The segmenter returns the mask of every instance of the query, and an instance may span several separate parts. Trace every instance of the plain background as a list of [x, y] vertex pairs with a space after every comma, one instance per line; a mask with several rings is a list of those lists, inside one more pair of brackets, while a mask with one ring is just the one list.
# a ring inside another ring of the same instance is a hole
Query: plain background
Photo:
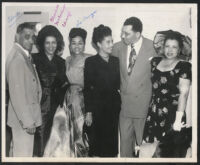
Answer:
[[[112, 29], [114, 42], [120, 41], [120, 35], [122, 26], [126, 18], [133, 16], [140, 18], [143, 23], [143, 35], [152, 41], [157, 31], [169, 30], [170, 29], [178, 31], [192, 38], [193, 44], [193, 77], [197, 78], [197, 50], [196, 46], [197, 34], [197, 28], [196, 26], [197, 20], [196, 16], [197, 12], [193, 4], [164, 4], [166, 3], [158, 4], [136, 4], [132, 3], [126, 4], [127, 3], [110, 4], [106, 3], [102, 4], [80, 4], [82, 3], [73, 4], [65, 3], [66, 8], [58, 26], [54, 25], [62, 32], [65, 42], [65, 49], [62, 57], [65, 59], [69, 55], [68, 42], [68, 35], [71, 28], [76, 26], [78, 20], [80, 21], [91, 14], [92, 12], [96, 11], [94, 18], [89, 18], [82, 23], [81, 27], [88, 31], [88, 36], [86, 42], [86, 53], [96, 54], [95, 50], [91, 45], [91, 41], [93, 28], [101, 24], [107, 25]], [[56, 16], [58, 16], [64, 4], [60, 3], [12, 3], [2, 7], [2, 37], [2, 54], [2, 79], [5, 79], [5, 57], [11, 49], [14, 41], [14, 36], [16, 32], [16, 28], [19, 23], [26, 22], [41, 22], [43, 26], [47, 24], [53, 24], [50, 20], [50, 18], [54, 13], [57, 4], [59, 4], [59, 9]], [[197, 124], [197, 111], [196, 113], [197, 105], [197, 95], [195, 91], [197, 91], [197, 80], [193, 79], [193, 105], [194, 107], [193, 122], [195, 129]], [[38, 11], [43, 13], [39, 15], [29, 14], [31, 15], [23, 15], [14, 21], [12, 27], [10, 27], [9, 17], [14, 17], [17, 12], [38, 12]], [[197, 132], [194, 130], [193, 143], [194, 154], [193, 156], [197, 154], [196, 151]], [[67, 22], [66, 27], [62, 27], [62, 23], [65, 19], [69, 10], [72, 15]], [[4, 161], [21, 161], [21, 159], [7, 159], [3, 156]], [[23, 159], [23, 161], [38, 161], [30, 158]], [[59, 158], [55, 160], [49, 160], [50, 162], [61, 161]], [[161, 162], [164, 160], [152, 160], [156, 162]], [[69, 160], [68, 161], [76, 162], [81, 160]], [[4, 90], [5, 85], [3, 80], [2, 85]], [[131, 159], [125, 161], [130, 162], [135, 161]], [[2, 96], [2, 103], [6, 101]], [[169, 159], [168, 162], [174, 162], [174, 160]], [[150, 159], [144, 161], [148, 162], [153, 161]], [[5, 116], [4, 110], [1, 115]], [[176, 159], [177, 163], [182, 160]], [[109, 160], [112, 161], [123, 161], [121, 160]], [[191, 15], [193, 20], [191, 26]], [[1, 120], [4, 126], [4, 119]], [[5, 141], [3, 137], [1, 141]], [[39, 160], [42, 162], [47, 160]], [[4, 109], [4, 104], [1, 105]], [[6, 147], [2, 142], [4, 148]]]
[[[64, 59], [69, 56], [68, 41], [68, 37], [70, 29], [77, 26], [77, 21], [82, 21], [80, 27], [85, 29], [88, 33], [86, 41], [86, 47], [85, 52], [91, 54], [96, 54], [96, 50], [92, 47], [91, 43], [93, 28], [101, 24], [108, 26], [112, 29], [113, 38], [114, 42], [120, 41], [120, 35], [122, 26], [125, 20], [131, 16], [135, 16], [139, 18], [143, 23], [143, 35], [149, 39], [153, 40], [155, 35], [157, 31], [169, 30], [170, 29], [178, 31], [182, 33], [191, 37], [192, 28], [191, 23], [191, 9], [189, 5], [179, 4], [123, 4], [92, 4], [88, 5], [79, 3], [80, 4], [58, 3], [48, 4], [42, 5], [38, 4], [34, 5], [29, 5], [17, 3], [17, 6], [12, 5], [6, 7], [6, 54], [8, 54], [12, 47], [14, 41], [14, 37], [16, 30], [17, 25], [23, 22], [41, 22], [43, 26], [47, 24], [51, 24], [56, 26], [60, 31], [64, 38], [65, 44], [65, 48], [62, 56]], [[9, 17], [15, 16], [17, 12], [23, 13], [24, 12], [43, 12], [40, 14], [31, 14], [23, 15], [18, 18], [12, 20], [14, 21], [9, 21]], [[57, 26], [55, 23], [62, 10], [65, 4], [65, 9], [61, 18]], [[56, 16], [55, 21], [51, 23], [50, 18], [55, 14], [56, 5], [59, 5]], [[61, 26], [67, 16], [68, 12], [72, 13], [68, 19], [65, 27]], [[95, 13], [92, 19], [91, 13], [95, 12]]]

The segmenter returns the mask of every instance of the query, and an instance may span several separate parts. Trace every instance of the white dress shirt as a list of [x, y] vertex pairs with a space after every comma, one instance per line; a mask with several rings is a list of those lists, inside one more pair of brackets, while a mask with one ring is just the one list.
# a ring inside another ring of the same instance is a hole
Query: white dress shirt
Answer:
[[[136, 52], [136, 57], [137, 57], [141, 47], [143, 39], [142, 35], [139, 40], [134, 44], [134, 48]], [[127, 68], [128, 70], [129, 62], [129, 58], [131, 50], [131, 45], [132, 44], [128, 45], [127, 58]]]

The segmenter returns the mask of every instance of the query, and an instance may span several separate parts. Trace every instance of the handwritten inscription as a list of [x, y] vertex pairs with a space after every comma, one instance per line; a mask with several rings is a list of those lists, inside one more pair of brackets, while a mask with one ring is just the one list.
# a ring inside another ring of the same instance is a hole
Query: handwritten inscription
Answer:
[[[61, 20], [62, 19], [66, 9], [65, 3], [62, 7], [62, 9], [59, 14], [60, 15], [57, 15], [59, 7], [59, 5], [57, 5], [54, 11], [54, 13], [50, 19], [50, 21], [57, 25], [58, 26]], [[70, 11], [65, 12], [67, 13], [67, 15], [64, 20], [62, 24], [63, 27], [65, 27], [70, 16], [71, 18], [72, 15]]]
[[21, 12], [16, 12], [16, 14], [12, 16], [9, 16], [7, 19], [9, 26], [9, 28], [13, 26], [15, 23], [16, 25], [16, 21], [24, 14]]
[[82, 23], [91, 18], [95, 18], [94, 17], [97, 12], [98, 11], [95, 11], [93, 12], [87, 16], [84, 16], [82, 20], [77, 20], [77, 22], [76, 27], [80, 27], [81, 24], [84, 24]]
[[59, 5], [57, 5], [53, 15], [50, 19], [50, 21], [54, 22], [56, 16], [57, 10], [58, 12]]
[[64, 27], [65, 27], [67, 22], [69, 18], [69, 17], [73, 16], [70, 14], [72, 13], [68, 11], [67, 14], [67, 16], [63, 24], [61, 25]]

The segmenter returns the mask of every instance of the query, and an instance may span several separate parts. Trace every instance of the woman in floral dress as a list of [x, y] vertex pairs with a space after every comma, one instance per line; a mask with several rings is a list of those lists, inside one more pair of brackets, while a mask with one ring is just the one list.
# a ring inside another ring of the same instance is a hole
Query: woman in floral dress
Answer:
[[[161, 155], [164, 157], [182, 157], [185, 153], [187, 149], [188, 144], [183, 145], [183, 147], [175, 147], [177, 138], [180, 138], [182, 131], [186, 126], [185, 124], [186, 120], [185, 112], [186, 104], [190, 86], [191, 80], [191, 63], [184, 61], [179, 58], [179, 55], [183, 46], [182, 40], [180, 34], [176, 32], [170, 32], [166, 37], [164, 41], [164, 57], [155, 57], [151, 60], [152, 70], [152, 78], [153, 89], [152, 98], [150, 103], [149, 112], [147, 116], [144, 133], [144, 141], [151, 143], [158, 141], [160, 142], [157, 148], [161, 154], [163, 149], [161, 144], [166, 144], [162, 146], [166, 146], [168, 144], [168, 151], [164, 150], [169, 153]], [[170, 133], [171, 139], [166, 140], [166, 139]], [[174, 147], [174, 149], [170, 151], [170, 147]], [[171, 135], [171, 131], [173, 132]]]

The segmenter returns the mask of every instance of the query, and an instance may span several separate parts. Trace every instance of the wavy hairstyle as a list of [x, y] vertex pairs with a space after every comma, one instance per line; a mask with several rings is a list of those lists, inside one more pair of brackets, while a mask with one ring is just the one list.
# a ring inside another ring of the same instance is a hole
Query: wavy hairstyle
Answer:
[[87, 34], [86, 30], [85, 30], [81, 28], [72, 28], [70, 31], [69, 36], [69, 40], [71, 44], [71, 40], [76, 37], [78, 36], [82, 38], [84, 42], [85, 45], [85, 39], [86, 41]]
[[92, 39], [92, 41], [94, 45], [97, 49], [98, 46], [97, 45], [98, 41], [99, 43], [103, 41], [104, 37], [111, 36], [112, 34], [112, 33], [111, 29], [107, 26], [105, 26], [101, 24], [102, 25], [98, 25], [100, 26], [94, 28]]
[[44, 53], [44, 44], [46, 37], [51, 36], [55, 37], [57, 42], [57, 47], [55, 53], [56, 54], [57, 54], [62, 51], [63, 51], [65, 45], [62, 34], [60, 32], [56, 27], [51, 25], [48, 25], [44, 27], [39, 31], [36, 41], [37, 48], [38, 48], [40, 52]]
[[164, 41], [164, 45], [165, 45], [167, 40], [176, 40], [178, 42], [180, 50], [181, 49], [183, 48], [183, 38], [182, 40], [183, 36], [182, 37], [181, 33], [175, 31], [171, 31], [167, 34], [166, 35]]

